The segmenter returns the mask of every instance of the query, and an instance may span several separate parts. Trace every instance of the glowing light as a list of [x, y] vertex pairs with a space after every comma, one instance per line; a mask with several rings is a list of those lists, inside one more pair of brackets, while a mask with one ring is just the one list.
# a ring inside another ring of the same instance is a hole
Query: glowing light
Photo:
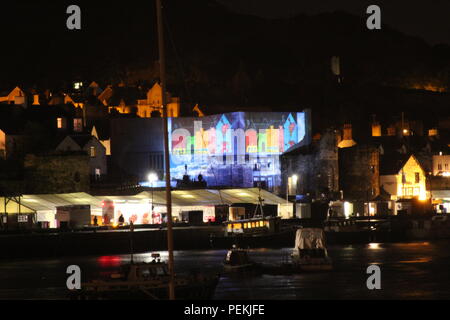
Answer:
[[148, 176], [148, 181], [152, 184], [157, 181], [158, 181], [158, 177], [156, 173], [150, 173]]
[[181, 195], [181, 197], [190, 199], [195, 197], [193, 195], [185, 194], [186, 195]]
[[247, 197], [251, 196], [247, 193], [243, 192], [240, 192], [236, 194], [239, 196], [246, 197]]
[[23, 200], [27, 202], [36, 203], [39, 201], [34, 199], [29, 199], [25, 198]]
[[352, 204], [348, 202], [344, 202], [344, 214], [346, 218], [349, 218], [352, 212], [353, 206]]
[[376, 210], [375, 203], [369, 203], [369, 213], [372, 217], [373, 216], [376, 214]]
[[441, 86], [436, 85], [436, 84], [427, 83], [425, 84], [416, 84], [412, 85], [412, 88], [420, 90], [423, 90], [435, 92], [445, 92], [445, 88]]
[[424, 201], [428, 198], [426, 198], [426, 194], [425, 190], [421, 188], [419, 194], [419, 199], [420, 201]]
[[380, 243], [369, 243], [369, 249], [376, 250], [382, 249], [381, 248]]
[[121, 258], [117, 256], [103, 256], [99, 258], [97, 260], [101, 267], [115, 267], [120, 265], [121, 263]]

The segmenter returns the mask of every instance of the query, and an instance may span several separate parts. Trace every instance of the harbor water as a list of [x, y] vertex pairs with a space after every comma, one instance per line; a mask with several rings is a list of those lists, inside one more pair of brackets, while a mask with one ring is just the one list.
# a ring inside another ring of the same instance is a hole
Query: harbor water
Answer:
[[[450, 278], [447, 273], [450, 268], [450, 240], [428, 242], [388, 243], [376, 243], [352, 245], [329, 246], [329, 255], [333, 259], [334, 271], [319, 273], [308, 273], [293, 275], [258, 275], [246, 274], [232, 277], [221, 275], [219, 283], [216, 289], [214, 299], [296, 300], [311, 299], [450, 299]], [[65, 271], [69, 265], [78, 265], [82, 272], [82, 281], [89, 281], [107, 273], [130, 261], [130, 254], [122, 255], [90, 256], [44, 259], [5, 259], [0, 261], [0, 299], [67, 299], [66, 280], [68, 276]], [[193, 271], [221, 273], [222, 269], [222, 262], [226, 254], [226, 250], [190, 250], [175, 252], [175, 270], [179, 273]], [[254, 249], [249, 252], [250, 257], [257, 262], [269, 264], [277, 264], [288, 258], [293, 248], [282, 249]], [[370, 275], [366, 272], [368, 265], [377, 264], [381, 270], [381, 290], [368, 290], [366, 283], [367, 279]], [[134, 260], [151, 262], [151, 252], [134, 255]], [[163, 259], [168, 255], [165, 251], [160, 252]]]

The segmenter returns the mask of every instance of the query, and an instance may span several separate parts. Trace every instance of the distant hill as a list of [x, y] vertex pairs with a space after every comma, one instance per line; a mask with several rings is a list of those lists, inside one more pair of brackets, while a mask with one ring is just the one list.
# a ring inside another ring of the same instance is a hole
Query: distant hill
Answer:
[[386, 26], [380, 31], [368, 31], [365, 26], [365, 20], [349, 14], [338, 12], [310, 16], [302, 15], [287, 19], [270, 20], [233, 13], [217, 3], [209, 1], [169, 1], [165, 7], [170, 32], [166, 38], [170, 79], [171, 83], [176, 83], [185, 99], [210, 104], [232, 103], [246, 105], [279, 105], [296, 103], [327, 90], [332, 90], [336, 80], [331, 73], [330, 60], [332, 56], [340, 56], [345, 84], [361, 86], [369, 85], [440, 91], [448, 91], [450, 82], [450, 46], [431, 46], [419, 38], [407, 36]]
[[[386, 87], [435, 91], [450, 91], [450, 49], [449, 45], [431, 46], [421, 39], [405, 35], [386, 26], [380, 31], [368, 31], [362, 18], [341, 12], [313, 15], [299, 15], [292, 18], [271, 20], [232, 12], [213, 0], [167, 0], [165, 4], [168, 81], [172, 92], [188, 104], [186, 112], [194, 102], [209, 108], [234, 105], [236, 109], [252, 106], [261, 106], [275, 108], [294, 106], [302, 107], [311, 106], [325, 110], [329, 108], [343, 107], [344, 103], [355, 105], [377, 87]], [[143, 81], [150, 82], [158, 78], [156, 24], [153, 1], [138, 4], [114, 3], [101, 6], [87, 3], [82, 6], [91, 6], [86, 16], [87, 26], [81, 34], [64, 33], [64, 46], [52, 39], [51, 44], [40, 48], [50, 48], [33, 61], [30, 54], [19, 60], [32, 67], [19, 66], [17, 70], [22, 74], [29, 72], [34, 78], [29, 81], [40, 82], [70, 81], [76, 77], [95, 80], [103, 85], [121, 80], [130, 84]], [[341, 57], [345, 91], [338, 87], [330, 68], [330, 60], [333, 55]], [[3, 75], [11, 81], [19, 74], [10, 70]], [[31, 39], [26, 45], [30, 48], [38, 45], [42, 39]], [[10, 59], [14, 59], [13, 50], [7, 50]], [[352, 98], [361, 94], [361, 100]]]

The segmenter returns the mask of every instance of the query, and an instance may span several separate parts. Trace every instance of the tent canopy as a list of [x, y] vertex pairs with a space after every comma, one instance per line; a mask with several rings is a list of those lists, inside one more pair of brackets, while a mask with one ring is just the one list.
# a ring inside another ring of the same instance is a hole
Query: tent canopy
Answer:
[[[97, 196], [93, 196], [86, 193], [53, 194], [33, 195], [23, 195], [21, 201], [24, 205], [37, 211], [54, 210], [58, 207], [62, 206], [81, 205], [90, 205], [92, 209], [102, 209], [102, 200], [108, 200], [116, 202], [147, 203], [152, 199], [154, 204], [164, 206], [166, 205], [165, 196], [165, 191], [146, 191], [133, 195]], [[264, 200], [263, 204], [285, 204], [286, 200], [271, 193], [265, 190], [256, 188], [242, 188], [238, 189], [224, 189], [220, 190], [214, 189], [178, 190], [172, 191], [172, 206], [199, 206], [230, 205], [234, 203], [252, 203], [257, 204], [259, 196]]]

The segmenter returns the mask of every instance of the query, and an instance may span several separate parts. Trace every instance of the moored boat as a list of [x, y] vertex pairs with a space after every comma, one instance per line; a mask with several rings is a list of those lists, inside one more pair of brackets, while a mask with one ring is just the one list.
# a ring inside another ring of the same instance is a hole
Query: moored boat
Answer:
[[[108, 279], [99, 279], [86, 283], [81, 284], [81, 290], [70, 290], [70, 298], [78, 300], [108, 300], [139, 299], [162, 300], [169, 298], [169, 276], [168, 266], [166, 262], [161, 261], [159, 254], [152, 254], [153, 261], [149, 263], [131, 263], [122, 267], [119, 272], [111, 274]], [[218, 274], [206, 274], [194, 273], [185, 275], [175, 275], [174, 279], [174, 283], [176, 298], [181, 300], [190, 299], [200, 299], [204, 300], [212, 298], [219, 279]]]
[[225, 259], [223, 263], [224, 272], [227, 273], [251, 272], [254, 272], [258, 270], [259, 264], [251, 260], [248, 255], [248, 250], [243, 249], [239, 248], [235, 245], [233, 245], [232, 249], [229, 250]]
[[264, 200], [259, 195], [258, 202], [253, 213], [246, 212], [246, 208], [242, 207], [230, 207], [229, 210], [228, 220], [224, 222], [225, 229], [223, 235], [210, 235], [210, 245], [214, 248], [228, 248], [234, 244], [240, 247], [258, 248], [263, 247], [282, 247], [289, 246], [295, 237], [296, 227], [283, 224], [280, 216], [266, 215], [263, 210], [263, 204]]
[[329, 271], [333, 269], [331, 259], [328, 255], [326, 244], [326, 239], [324, 230], [320, 228], [301, 228], [297, 230], [294, 250], [291, 256], [292, 263], [291, 261], [290, 267], [294, 270], [303, 271]]

